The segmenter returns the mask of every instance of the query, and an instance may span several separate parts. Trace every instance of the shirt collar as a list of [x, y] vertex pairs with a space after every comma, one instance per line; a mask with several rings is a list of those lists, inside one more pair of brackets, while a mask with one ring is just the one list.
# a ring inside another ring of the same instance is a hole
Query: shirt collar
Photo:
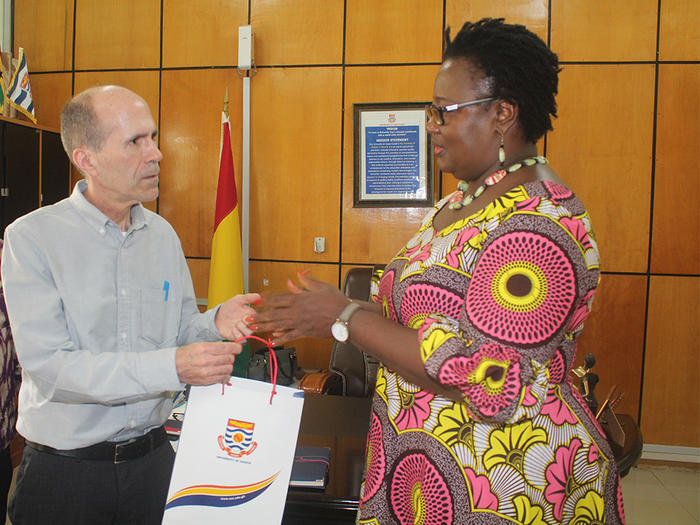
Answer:
[[[102, 235], [106, 234], [106, 228], [110, 223], [116, 227], [116, 224], [85, 198], [84, 193], [87, 189], [87, 181], [83, 179], [77, 182], [69, 199], [71, 203], [86, 222]], [[131, 207], [131, 229], [136, 230], [147, 226], [147, 221], [142, 204], [138, 203]]]

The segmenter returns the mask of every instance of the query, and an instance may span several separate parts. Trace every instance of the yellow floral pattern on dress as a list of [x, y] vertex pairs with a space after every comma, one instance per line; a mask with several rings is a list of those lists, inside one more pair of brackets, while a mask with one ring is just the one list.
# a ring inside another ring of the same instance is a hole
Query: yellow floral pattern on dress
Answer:
[[467, 409], [465, 405], [456, 403], [441, 410], [438, 415], [437, 420], [437, 424], [433, 432], [440, 439], [449, 447], [453, 448], [458, 444], [462, 444], [475, 454], [474, 431], [474, 421], [469, 417]]
[[574, 513], [574, 518], [571, 524], [580, 525], [602, 525], [605, 523], [604, 512], [604, 500], [598, 493], [593, 490], [589, 490], [584, 497], [577, 502]]
[[379, 366], [377, 372], [377, 377], [375, 387], [375, 393], [381, 397], [386, 403], [387, 399], [387, 392], [386, 394], [387, 386], [387, 380], [384, 366]]
[[532, 503], [528, 497], [524, 495], [520, 495], [513, 498], [514, 507], [516, 512], [516, 519], [523, 525], [548, 525], [544, 518], [544, 511], [541, 506]]
[[510, 465], [523, 474], [523, 460], [528, 450], [534, 445], [547, 442], [547, 434], [544, 429], [534, 427], [532, 421], [525, 421], [518, 424], [506, 426], [492, 431], [489, 436], [489, 447], [483, 457], [484, 467], [489, 471], [499, 464], [505, 463]]
[[420, 346], [422, 360], [425, 362], [434, 352], [438, 348], [448, 340], [457, 336], [453, 332], [449, 332], [436, 326], [435, 328], [431, 329], [428, 336], [423, 339]]

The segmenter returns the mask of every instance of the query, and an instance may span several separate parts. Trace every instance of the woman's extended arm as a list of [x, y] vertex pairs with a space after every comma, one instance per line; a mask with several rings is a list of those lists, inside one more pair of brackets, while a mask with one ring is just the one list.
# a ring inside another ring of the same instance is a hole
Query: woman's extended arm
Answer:
[[[300, 337], [331, 337], [330, 327], [350, 301], [346, 296], [332, 286], [303, 274], [299, 274], [300, 287], [289, 282], [291, 294], [263, 297], [262, 308], [254, 318], [253, 324], [261, 331], [273, 333], [276, 344], [282, 344]], [[458, 399], [463, 398], [457, 389], [451, 390], [430, 378], [426, 372], [420, 356], [418, 331], [408, 328], [382, 316], [380, 306], [373, 303], [358, 301], [363, 307], [348, 322], [351, 342], [363, 351], [377, 358], [386, 366], [396, 371], [409, 381], [432, 391]]]

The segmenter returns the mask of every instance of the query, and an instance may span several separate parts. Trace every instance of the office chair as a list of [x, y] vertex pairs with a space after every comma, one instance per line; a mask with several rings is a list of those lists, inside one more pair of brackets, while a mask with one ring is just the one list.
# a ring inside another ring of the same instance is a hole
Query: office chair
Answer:
[[[350, 342], [342, 343], [335, 341], [333, 345], [328, 369], [318, 372], [307, 373], [300, 381], [299, 388], [309, 392], [362, 397], [370, 396], [374, 389], [379, 362], [356, 347]], [[375, 270], [382, 269], [384, 265], [378, 265], [374, 267], [359, 267], [351, 268], [346, 274], [343, 285], [343, 293], [350, 298], [367, 301], [370, 295], [371, 278]]]

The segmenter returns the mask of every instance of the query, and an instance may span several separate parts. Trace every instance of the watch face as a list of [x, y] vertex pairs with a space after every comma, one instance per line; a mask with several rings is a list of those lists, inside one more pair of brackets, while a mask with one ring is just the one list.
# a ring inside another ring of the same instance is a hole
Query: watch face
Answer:
[[332, 334], [335, 339], [341, 342], [345, 342], [348, 338], [349, 332], [346, 324], [338, 321], [337, 321], [332, 325], [331, 330]]

